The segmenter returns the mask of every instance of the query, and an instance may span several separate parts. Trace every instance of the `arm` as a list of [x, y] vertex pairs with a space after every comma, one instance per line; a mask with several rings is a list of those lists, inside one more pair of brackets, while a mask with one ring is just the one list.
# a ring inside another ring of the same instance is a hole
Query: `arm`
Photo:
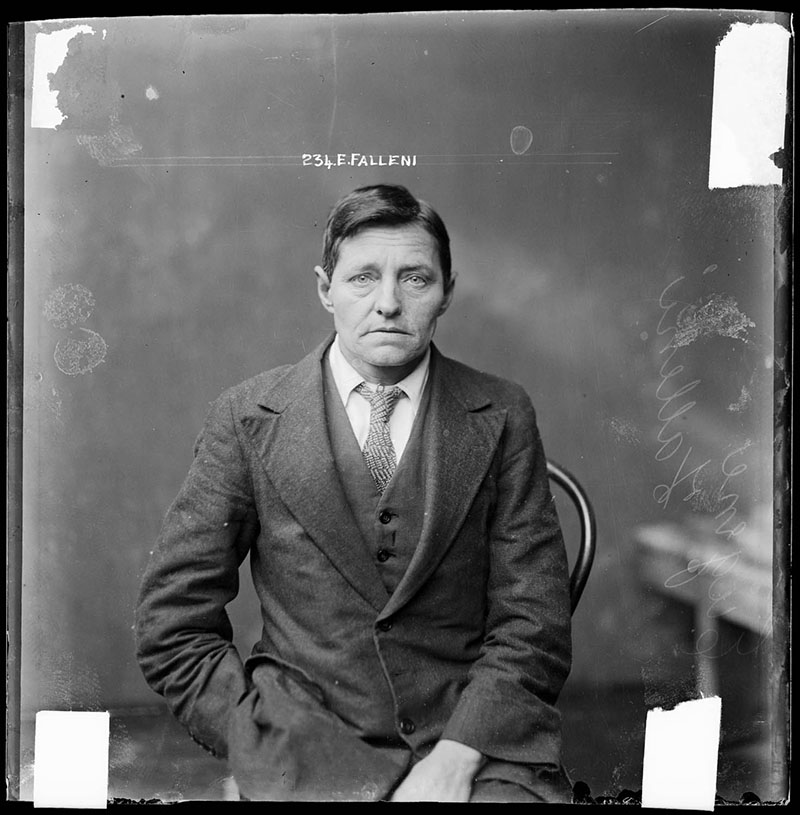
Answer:
[[188, 729], [193, 738], [211, 752], [223, 758], [227, 753], [226, 729], [231, 710], [247, 688], [242, 662], [232, 643], [232, 628], [224, 608], [238, 593], [238, 570], [259, 530], [248, 469], [237, 438], [229, 400], [223, 395], [212, 406], [196, 445], [193, 463], [179, 494], [167, 513], [157, 545], [147, 566], [138, 599], [135, 624], [137, 657], [146, 679], [154, 690], [163, 695], [174, 714]]
[[546, 462], [532, 405], [522, 389], [516, 389], [508, 406], [507, 421], [494, 470], [496, 501], [488, 522], [490, 568], [487, 586], [485, 635], [480, 655], [470, 669], [467, 684], [441, 738], [468, 744], [487, 757], [518, 763], [544, 763], [558, 765], [560, 758], [560, 716], [554, 705], [569, 671], [571, 658], [569, 583], [566, 555], [546, 471]]

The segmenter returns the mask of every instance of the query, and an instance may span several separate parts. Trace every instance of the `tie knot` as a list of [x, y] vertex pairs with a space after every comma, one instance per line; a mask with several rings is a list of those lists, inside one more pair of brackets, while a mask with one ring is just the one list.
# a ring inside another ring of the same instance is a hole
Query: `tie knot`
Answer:
[[371, 422], [379, 420], [383, 422], [387, 422], [398, 400], [404, 393], [402, 389], [395, 386], [390, 387], [378, 386], [375, 390], [371, 390], [364, 381], [356, 387], [356, 391], [369, 401], [371, 410], [370, 418]]

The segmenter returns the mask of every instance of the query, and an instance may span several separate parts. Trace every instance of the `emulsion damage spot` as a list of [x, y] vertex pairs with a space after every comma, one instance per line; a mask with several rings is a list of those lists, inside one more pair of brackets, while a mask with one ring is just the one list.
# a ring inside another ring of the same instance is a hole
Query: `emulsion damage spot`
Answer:
[[46, 319], [58, 328], [66, 328], [83, 323], [89, 318], [95, 305], [95, 300], [90, 290], [79, 284], [66, 284], [55, 289], [50, 295], [44, 305], [43, 312]]
[[95, 332], [85, 328], [78, 328], [80, 335], [75, 335], [59, 340], [54, 353], [55, 362], [60, 371], [71, 376], [88, 373], [105, 361], [107, 350], [107, 345], [101, 336]]

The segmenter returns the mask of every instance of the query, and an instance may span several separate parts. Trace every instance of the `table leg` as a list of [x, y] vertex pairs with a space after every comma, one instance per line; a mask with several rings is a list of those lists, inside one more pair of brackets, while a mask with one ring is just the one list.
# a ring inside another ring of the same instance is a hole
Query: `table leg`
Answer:
[[718, 620], [712, 609], [708, 600], [701, 598], [695, 608], [695, 628], [694, 632], [695, 660], [697, 675], [697, 689], [703, 697], [719, 695], [719, 681], [717, 667], [719, 628]]

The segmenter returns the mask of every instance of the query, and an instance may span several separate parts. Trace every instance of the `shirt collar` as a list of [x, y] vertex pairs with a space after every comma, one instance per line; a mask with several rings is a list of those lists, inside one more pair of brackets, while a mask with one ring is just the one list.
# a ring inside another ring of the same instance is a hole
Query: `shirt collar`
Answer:
[[[348, 363], [341, 350], [337, 334], [330, 348], [329, 359], [331, 369], [336, 387], [342, 401], [346, 406], [350, 393], [365, 379]], [[422, 394], [428, 376], [431, 352], [429, 347], [418, 365], [409, 375], [395, 385], [403, 390], [410, 400], [413, 408], [416, 412], [421, 400]]]

